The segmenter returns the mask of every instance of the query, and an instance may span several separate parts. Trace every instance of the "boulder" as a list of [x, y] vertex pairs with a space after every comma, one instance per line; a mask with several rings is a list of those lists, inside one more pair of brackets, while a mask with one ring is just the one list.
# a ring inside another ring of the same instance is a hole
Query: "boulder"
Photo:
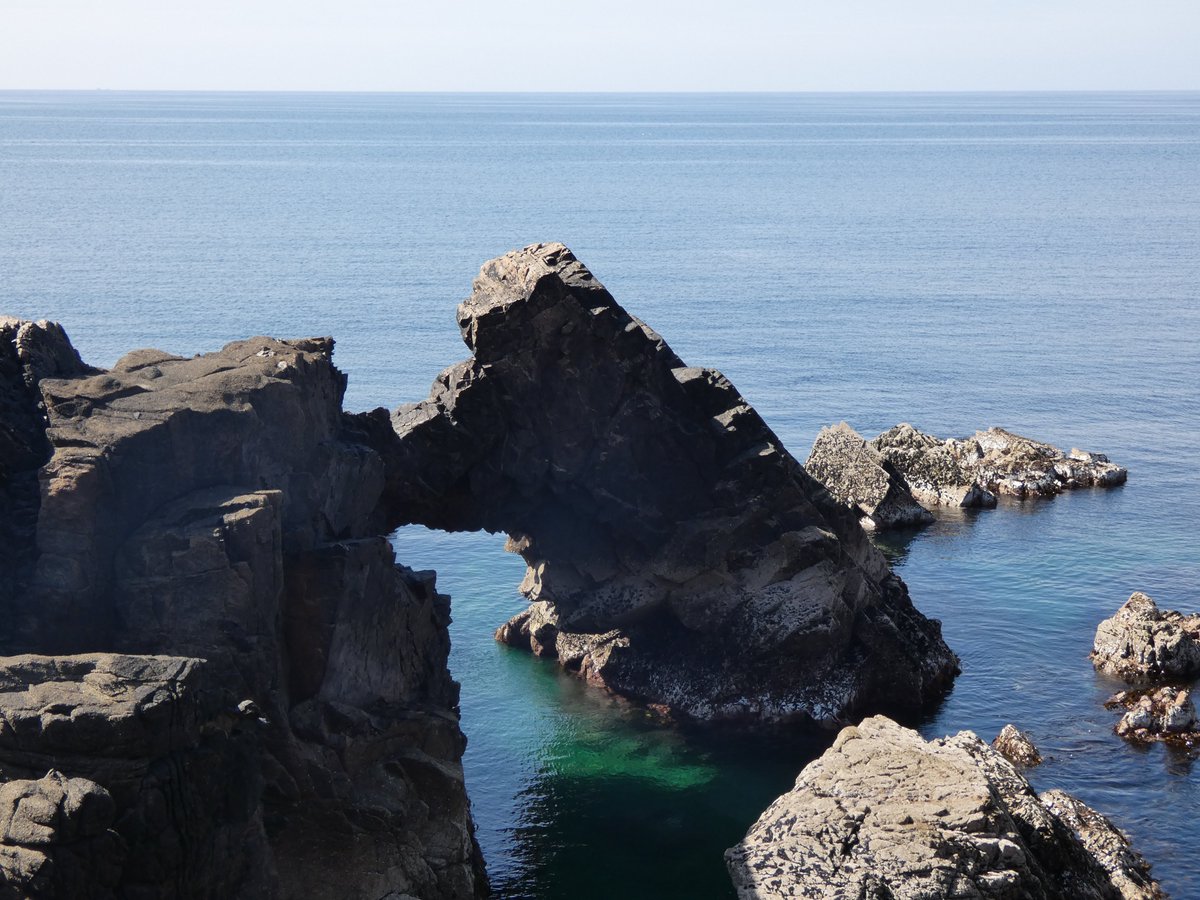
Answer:
[[1131, 682], [1192, 678], [1200, 673], [1200, 614], [1185, 615], [1173, 610], [1161, 611], [1151, 596], [1135, 591], [1112, 617], [1101, 622], [1097, 628], [1091, 659], [1096, 669]]
[[907, 486], [891, 464], [846, 423], [842, 423], [820, 430], [804, 466], [805, 470], [828, 490], [836, 500], [860, 516], [859, 521], [863, 528], [873, 530], [918, 526], [934, 522], [932, 514], [918, 503]]
[[1126, 710], [1115, 728], [1116, 733], [1128, 740], [1140, 742], [1163, 741], [1192, 746], [1200, 739], [1200, 726], [1189, 689], [1166, 686], [1147, 690], [1119, 692], [1105, 702], [1106, 708]]
[[1013, 724], [1006, 724], [991, 744], [992, 748], [1010, 762], [1021, 768], [1033, 768], [1040, 764], [1043, 760], [1040, 753], [1028, 735], [1020, 731]]
[[739, 899], [857, 897], [934, 900], [938, 898], [1039, 898], [1069, 900], [1108, 898], [1147, 900], [1163, 896], [1144, 861], [1105, 817], [1058, 791], [1038, 796], [1017, 769], [970, 731], [927, 743], [916, 733], [880, 716], [842, 730], [830, 750], [802, 771], [793, 789], [776, 800], [750, 829], [743, 841], [726, 852], [726, 861]]
[[1052, 446], [994, 427], [963, 439], [939, 439], [904, 423], [884, 432], [869, 443], [895, 468], [919, 502], [937, 505], [972, 507], [994, 507], [998, 494], [1020, 498], [1053, 496], [1065, 490], [1088, 486], [1108, 487], [1124, 483], [1128, 474], [1127, 470], [1110, 462], [1106, 456], [1073, 449], [1068, 453]]
[[807, 474], [732, 384], [716, 370], [686, 365], [653, 330], [623, 309], [592, 274], [562, 244], [537, 244], [485, 263], [457, 317], [472, 357], [440, 374], [427, 400], [396, 410], [393, 438], [363, 423], [385, 461], [386, 493], [394, 524], [413, 522], [440, 529], [503, 532], [528, 565], [521, 589], [531, 607], [497, 632], [502, 640], [551, 658], [597, 685], [692, 720], [801, 721], [835, 725], [856, 711], [918, 709], [938, 699], [959, 668], [942, 638], [939, 624], [922, 616], [852, 514]]

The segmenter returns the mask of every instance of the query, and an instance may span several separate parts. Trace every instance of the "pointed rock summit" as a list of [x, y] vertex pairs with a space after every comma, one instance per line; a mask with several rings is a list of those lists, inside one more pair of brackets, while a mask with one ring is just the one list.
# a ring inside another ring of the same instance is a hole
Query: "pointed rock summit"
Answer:
[[457, 318], [472, 357], [440, 374], [428, 399], [395, 411], [396, 446], [382, 450], [391, 470], [409, 477], [388, 479], [396, 519], [442, 529], [503, 531], [529, 566], [521, 589], [531, 606], [497, 631], [498, 639], [556, 660], [590, 682], [688, 719], [810, 720], [831, 726], [862, 710], [917, 710], [938, 696], [958, 671], [957, 659], [942, 640], [939, 624], [913, 608], [907, 590], [851, 515], [809, 476], [732, 384], [719, 371], [685, 364], [656, 332], [621, 307], [599, 281], [562, 244], [536, 244], [485, 263]]

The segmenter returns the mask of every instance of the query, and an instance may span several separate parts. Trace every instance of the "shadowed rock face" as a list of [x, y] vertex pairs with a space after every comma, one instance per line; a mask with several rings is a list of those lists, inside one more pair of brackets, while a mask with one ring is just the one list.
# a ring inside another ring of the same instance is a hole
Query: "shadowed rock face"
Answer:
[[1060, 790], [1037, 794], [1014, 766], [970, 732], [926, 743], [917, 733], [879, 716], [843, 730], [829, 751], [802, 771], [793, 789], [776, 800], [753, 825], [742, 842], [725, 854], [739, 899], [758, 900], [773, 898], [957, 898], [1035, 898], [1041, 900], [1154, 900], [1163, 896], [1146, 863], [1108, 819]]
[[27, 579], [35, 554], [35, 535], [39, 501], [37, 469], [50, 458], [51, 448], [45, 436], [46, 419], [38, 386], [43, 379], [76, 376], [94, 371], [83, 363], [61, 327], [55, 323], [26, 321], [0, 316], [0, 599], [15, 593]]
[[625, 311], [565, 246], [549, 243], [515, 251], [484, 265], [457, 317], [472, 358], [441, 373], [428, 400], [396, 410], [396, 446], [381, 448], [392, 472], [407, 472], [409, 478], [388, 478], [389, 507], [396, 519], [442, 529], [504, 531], [529, 566], [521, 589], [532, 605], [497, 633], [500, 639], [557, 659], [594, 683], [692, 719], [811, 720], [831, 724], [860, 709], [917, 709], [938, 695], [957, 671], [957, 661], [941, 639], [939, 626], [915, 611], [903, 586], [852, 516], [811, 479], [729, 381], [714, 370], [686, 366], [656, 333]]
[[[150, 350], [130, 353], [109, 370], [44, 371], [36, 383], [46, 414], [19, 419], [27, 446], [45, 445], [36, 518], [36, 559], [20, 589], [2, 593], [4, 652], [48, 654], [0, 660], [0, 772], [30, 811], [58, 810], [55, 828], [0, 835], [0, 876], [30, 896], [318, 898], [405, 896], [462, 899], [487, 892], [463, 782], [457, 687], [447, 672], [449, 600], [436, 592], [433, 575], [398, 567], [384, 532], [385, 462], [359, 439], [375, 420], [341, 413], [345, 377], [331, 364], [332, 340], [280, 341], [257, 337], [190, 360]], [[109, 797], [89, 804], [109, 811], [71, 826], [74, 797]]]

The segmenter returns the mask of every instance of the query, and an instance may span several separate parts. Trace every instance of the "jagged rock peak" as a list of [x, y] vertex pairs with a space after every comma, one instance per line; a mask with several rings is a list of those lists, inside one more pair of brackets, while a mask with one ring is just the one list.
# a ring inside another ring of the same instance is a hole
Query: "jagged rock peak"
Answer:
[[808, 475], [731, 383], [716, 370], [686, 366], [657, 333], [625, 310], [562, 244], [536, 244], [486, 263], [457, 316], [472, 357], [440, 374], [428, 399], [395, 411], [395, 446], [377, 444], [390, 472], [406, 472], [407, 478], [388, 478], [388, 505], [396, 519], [437, 528], [505, 532], [529, 566], [521, 590], [532, 604], [497, 633], [503, 640], [553, 658], [595, 684], [688, 718], [765, 720], [806, 719], [833, 725], [852, 710], [917, 708], [935, 699], [957, 671], [957, 661], [941, 639], [939, 627], [914, 609], [903, 586], [851, 515]]
[[916, 733], [880, 716], [841, 731], [830, 750], [802, 770], [793, 789], [779, 797], [752, 826], [743, 841], [725, 854], [738, 897], [747, 900], [867, 897], [912, 900], [919, 898], [1039, 898], [1043, 900], [1152, 900], [1163, 897], [1146, 864], [1111, 821], [1068, 795], [1053, 790], [1039, 796], [1015, 767], [970, 731], [927, 743]]

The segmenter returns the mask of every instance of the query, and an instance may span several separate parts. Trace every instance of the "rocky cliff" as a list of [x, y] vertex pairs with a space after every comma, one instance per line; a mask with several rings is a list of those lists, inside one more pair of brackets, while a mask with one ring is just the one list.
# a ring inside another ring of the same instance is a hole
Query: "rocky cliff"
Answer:
[[531, 605], [498, 631], [499, 639], [552, 658], [596, 684], [680, 716], [701, 720], [809, 720], [831, 725], [860, 710], [916, 710], [937, 697], [957, 671], [957, 660], [941, 639], [939, 624], [923, 617], [853, 517], [807, 474], [749, 404], [718, 371], [686, 365], [653, 330], [625, 311], [569, 250], [558, 244], [538, 244], [487, 262], [458, 311], [459, 326], [473, 357], [441, 373], [428, 399], [399, 409], [393, 418], [398, 440], [379, 452], [409, 478], [387, 480], [398, 520], [442, 529], [503, 531], [529, 566], [521, 588]]
[[384, 461], [359, 439], [361, 423], [340, 410], [346, 378], [332, 365], [333, 341], [255, 339], [189, 360], [150, 350], [131, 353], [105, 373], [89, 369], [65, 351], [56, 367], [16, 366], [0, 352], [8, 485], [43, 463], [35, 502], [10, 487], [2, 502], [23, 513], [10, 521], [21, 562], [2, 597], [5, 653], [0, 669], [0, 820], [0, 874], [13, 895], [57, 897], [472, 897], [487, 892], [463, 783], [456, 686], [447, 671], [449, 605], [429, 574], [397, 567], [383, 530]]

